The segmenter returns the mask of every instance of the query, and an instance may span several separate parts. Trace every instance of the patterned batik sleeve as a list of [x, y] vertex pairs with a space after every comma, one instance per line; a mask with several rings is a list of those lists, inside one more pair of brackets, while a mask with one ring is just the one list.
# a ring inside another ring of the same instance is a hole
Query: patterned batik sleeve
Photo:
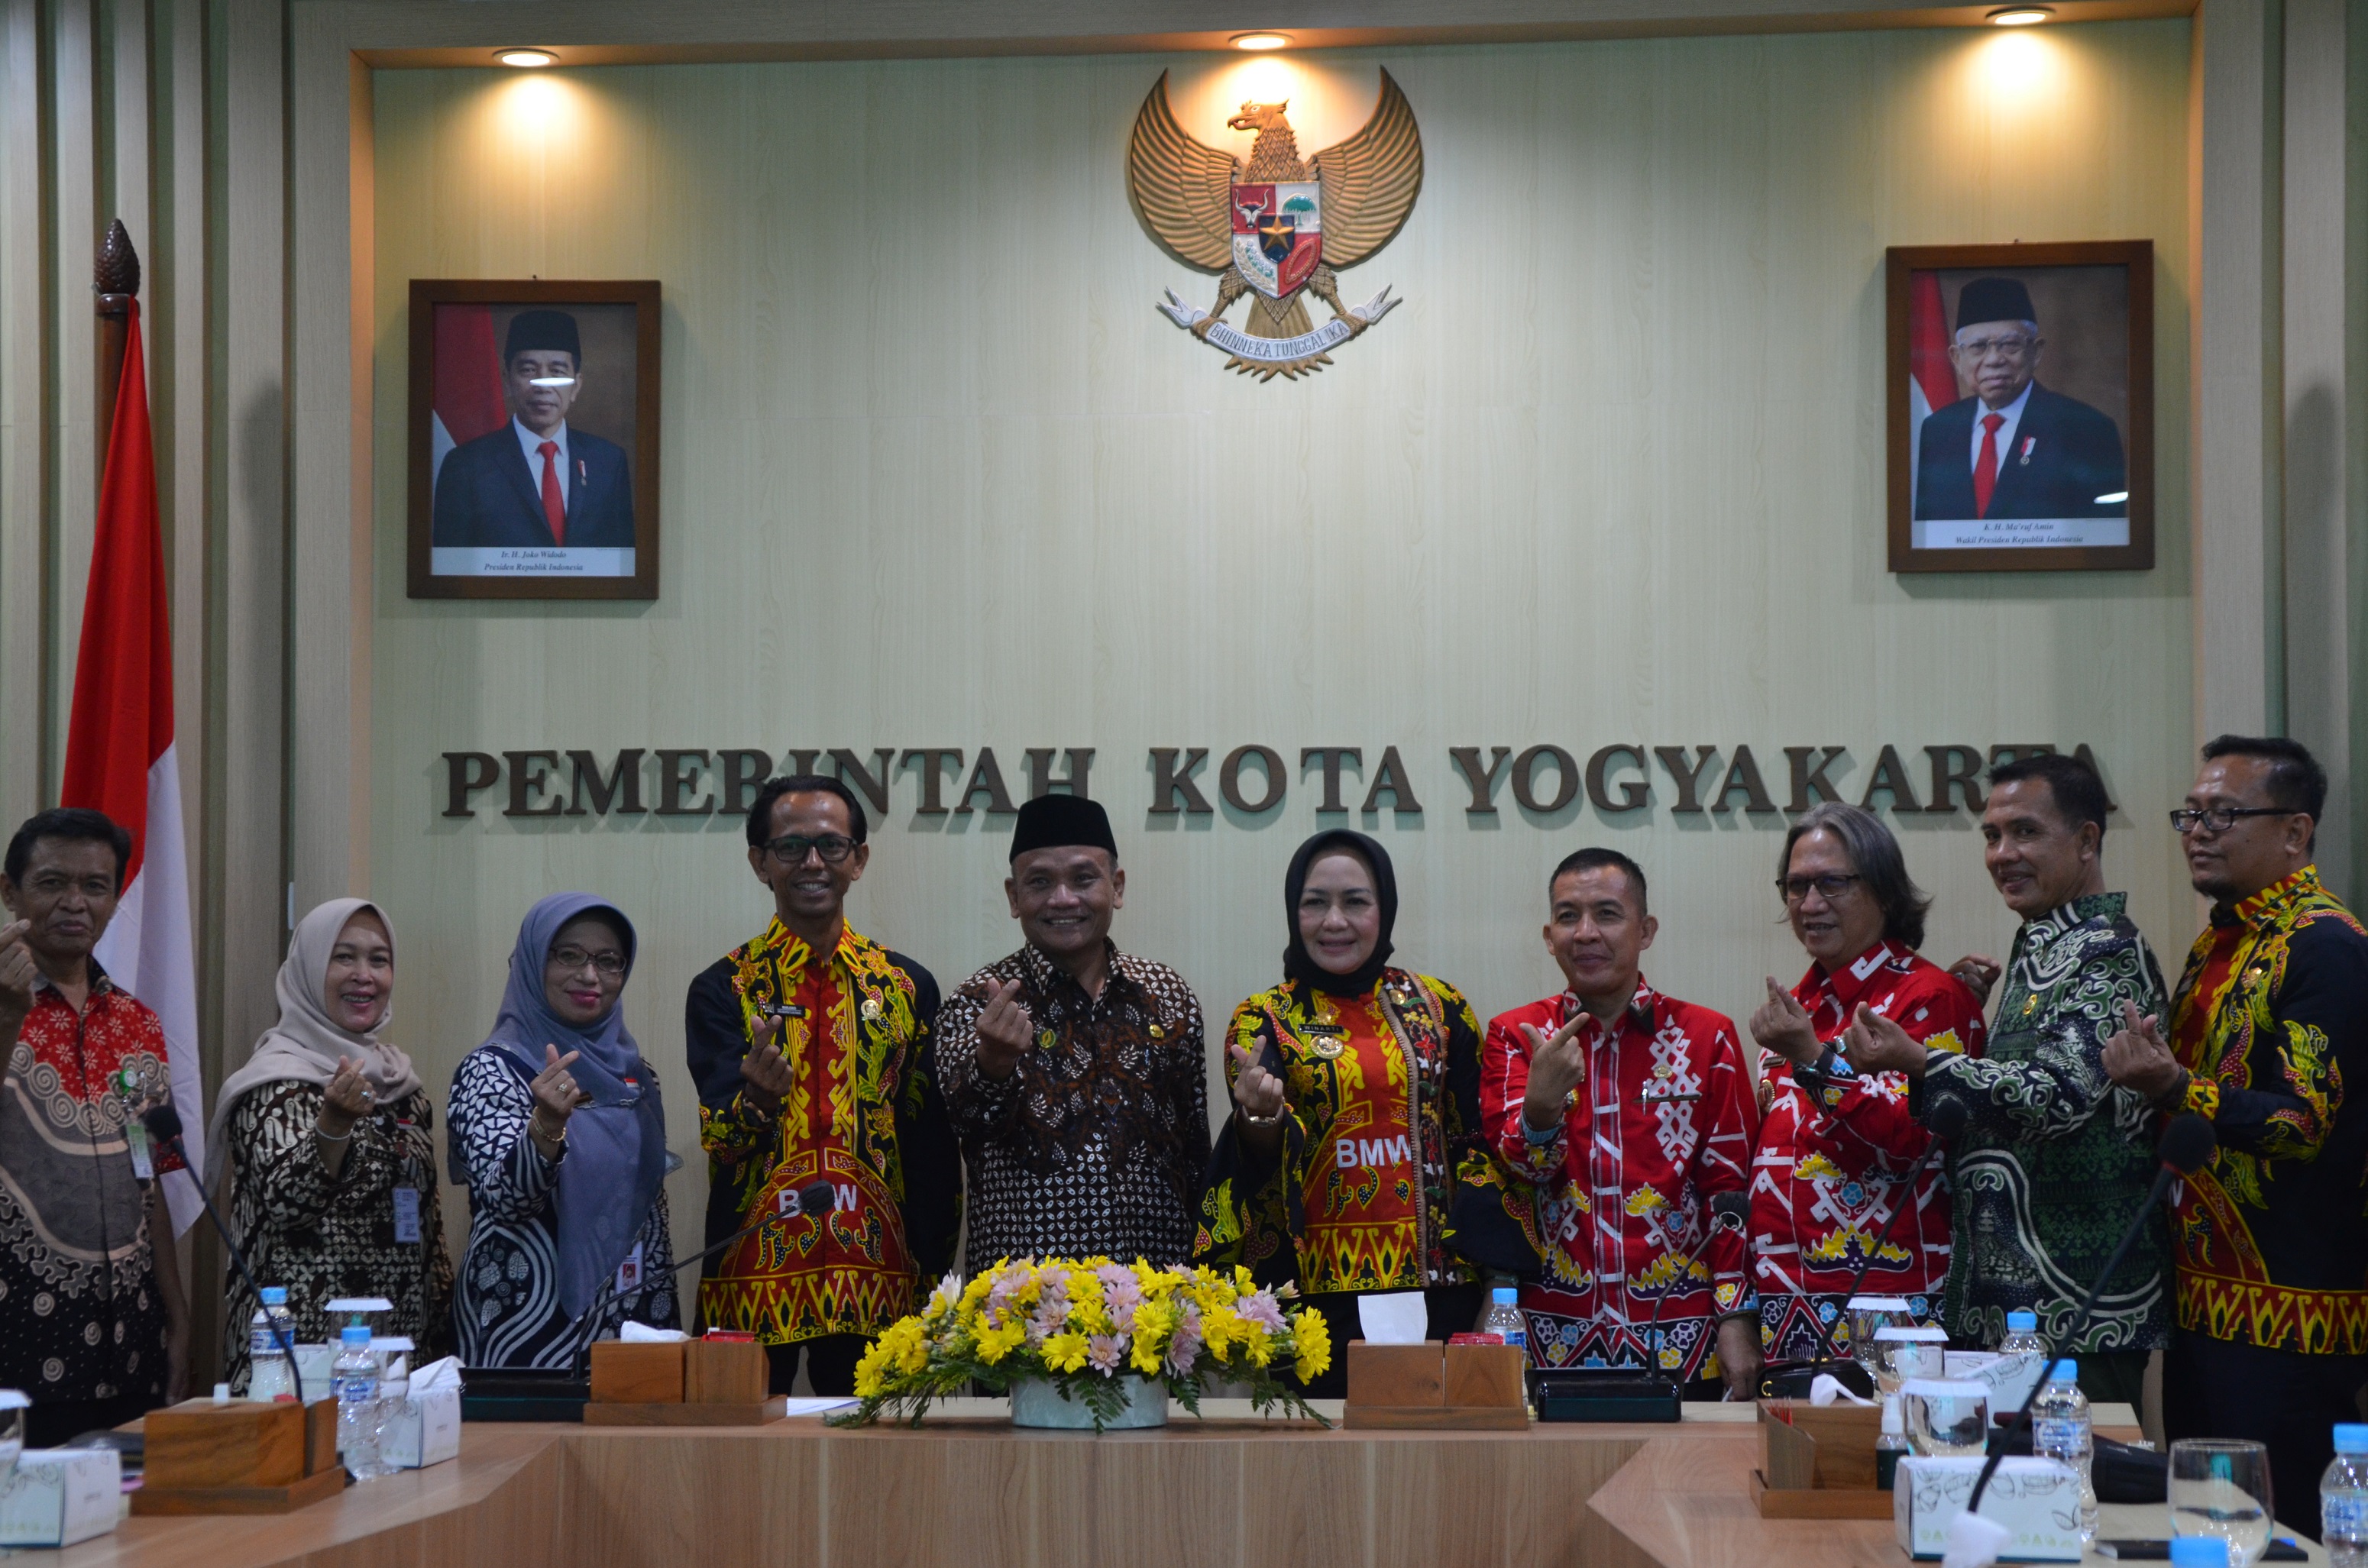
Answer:
[[456, 1074], [448, 1116], [461, 1158], [473, 1210], [494, 1220], [514, 1223], [535, 1218], [546, 1210], [556, 1187], [560, 1160], [545, 1159], [528, 1131], [535, 1103], [526, 1080], [491, 1049], [479, 1049], [466, 1057]]
[[1020, 1105], [1019, 1074], [1016, 1070], [999, 1081], [980, 1071], [978, 1022], [985, 1006], [986, 981], [996, 972], [990, 969], [975, 974], [940, 1007], [934, 1033], [934, 1068], [939, 1092], [943, 1096], [950, 1120], [962, 1138], [991, 1142], [1005, 1139], [1014, 1129]]
[[320, 1086], [295, 1081], [280, 1081], [262, 1086], [241, 1099], [229, 1124], [242, 1180], [258, 1198], [257, 1220], [265, 1230], [281, 1233], [315, 1229], [333, 1202], [343, 1197], [359, 1202], [393, 1187], [400, 1156], [374, 1117], [359, 1119], [349, 1132], [344, 1162], [334, 1178], [324, 1167], [313, 1131], [324, 1096]]
[[1513, 1023], [1501, 1017], [1490, 1023], [1482, 1047], [1480, 1096], [1483, 1132], [1499, 1160], [1515, 1174], [1533, 1185], [1550, 1184], [1561, 1175], [1567, 1157], [1567, 1117], [1556, 1124], [1550, 1141], [1533, 1142], [1527, 1134], [1523, 1114], [1531, 1064], [1528, 1041]]
[[[1925, 1153], [1931, 1137], [1910, 1106], [1907, 1075], [1895, 1071], [1860, 1074], [1833, 1088], [1802, 1081], [1803, 1098], [1810, 1112], [1804, 1121], [1804, 1143], [1826, 1153], [1845, 1170], [1906, 1171]], [[1912, 1039], [1937, 1051], [1978, 1052], [1986, 1038], [1979, 1003], [1962, 983], [1933, 971], [1929, 983], [1901, 989], [1885, 1014]]]
[[699, 1097], [700, 1143], [709, 1154], [726, 1165], [737, 1165], [772, 1142], [776, 1119], [760, 1112], [747, 1091], [739, 1065], [750, 1045], [740, 1001], [723, 967], [716, 965], [692, 980], [686, 1000], [686, 1056]]
[[[1310, 1141], [1300, 1108], [1286, 1100], [1280, 1130], [1284, 1140], [1279, 1161], [1264, 1158], [1250, 1149], [1243, 1137], [1238, 1108], [1225, 1120], [1215, 1141], [1202, 1185], [1194, 1248], [1196, 1261], [1221, 1266], [1247, 1266], [1263, 1283], [1281, 1283], [1297, 1272], [1296, 1238], [1304, 1229], [1301, 1178]], [[1228, 1026], [1224, 1069], [1229, 1092], [1239, 1074], [1235, 1050], [1274, 1071], [1272, 1023], [1255, 999], [1237, 1007]]]
[[[1731, 1025], [1723, 1023], [1707, 1046], [1702, 1092], [1703, 1133], [1696, 1150], [1691, 1181], [1705, 1204], [1721, 1193], [1748, 1193], [1750, 1158], [1756, 1126], [1756, 1103], [1739, 1043]], [[1720, 1315], [1758, 1309], [1750, 1277], [1748, 1226], [1713, 1228], [1702, 1248], [1704, 1261], [1711, 1269], [1716, 1311]]]
[[[2328, 1137], [2342, 1103], [2347, 1071], [2358, 1083], [2368, 1066], [2368, 942], [2340, 919], [2322, 917], [2298, 928], [2286, 945], [2283, 975], [2276, 977], [2269, 1028], [2257, 1030], [2243, 1059], [2249, 1084], [2218, 1084], [2213, 1119], [2222, 1142], [2264, 1159], [2315, 1159]], [[2190, 1104], [2200, 1097], [2191, 1086]]]
[[1921, 1090], [1928, 1119], [1936, 1105], [1947, 1100], [1962, 1105], [1971, 1128], [2010, 1142], [2049, 1142], [2073, 1137], [2100, 1114], [2111, 1116], [2124, 1133], [2136, 1134], [2144, 1126], [2144, 1106], [2134, 1094], [2114, 1087], [2102, 1066], [2103, 1046], [2121, 1026], [2124, 1002], [2144, 1015], [2162, 1012], [2164, 989], [2159, 970], [2141, 937], [2134, 932], [2101, 931], [2066, 937], [2081, 945], [2074, 954], [2050, 953], [2050, 967], [2067, 966], [2069, 972], [2047, 989], [2038, 1012], [2035, 1046], [2029, 1055], [2009, 1062], [1936, 1051], [1930, 1056]]
[[1190, 1164], [1183, 1175], [1189, 1190], [1196, 1189], [1212, 1154], [1206, 1065], [1206, 1023], [1196, 995], [1186, 987], [1182, 1018], [1176, 1044], [1177, 1074], [1175, 1115], [1182, 1158]]

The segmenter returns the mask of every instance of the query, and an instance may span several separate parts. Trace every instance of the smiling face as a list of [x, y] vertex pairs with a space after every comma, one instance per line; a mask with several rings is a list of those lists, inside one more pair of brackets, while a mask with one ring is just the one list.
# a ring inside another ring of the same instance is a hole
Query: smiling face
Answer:
[[560, 349], [522, 349], [511, 357], [505, 369], [505, 395], [518, 422], [539, 436], [550, 436], [564, 422], [581, 388], [581, 375], [574, 355]]
[[2009, 780], [1996, 786], [1984, 811], [1985, 864], [2006, 903], [2024, 920], [2033, 919], [2090, 892], [2101, 892], [2100, 834], [2095, 823], [2069, 823], [2056, 806], [2053, 789], [2044, 778]]
[[1030, 850], [1015, 858], [1006, 886], [1011, 915], [1020, 922], [1025, 938], [1056, 962], [1087, 955], [1105, 943], [1114, 913], [1122, 906], [1125, 878], [1111, 854], [1098, 847], [1069, 846]]
[[[2248, 898], [2311, 863], [2314, 822], [2307, 813], [2275, 812], [2271, 814], [2237, 817], [2229, 828], [2218, 832], [2201, 823], [2180, 839], [2195, 891], [2227, 903]], [[2274, 808], [2270, 787], [2273, 763], [2266, 758], [2237, 754], [2205, 761], [2183, 803], [2190, 809], [2232, 808], [2241, 810]]]
[[554, 1014], [570, 1026], [583, 1030], [599, 1022], [615, 1005], [624, 983], [625, 945], [621, 935], [606, 917], [589, 913], [566, 923], [554, 937], [544, 969], [545, 999]]
[[[767, 843], [748, 848], [749, 862], [757, 879], [773, 892], [777, 913], [786, 925], [810, 931], [839, 919], [848, 892], [868, 865], [869, 845], [852, 845], [852, 817], [846, 801], [836, 794], [819, 790], [785, 794], [773, 801]], [[785, 859], [776, 846], [790, 838], [807, 841], [795, 861]], [[843, 858], [835, 862], [825, 858], [825, 849], [837, 854], [846, 846]]]
[[1637, 894], [1625, 871], [1613, 865], [1570, 871], [1556, 879], [1551, 890], [1550, 918], [1543, 931], [1545, 944], [1563, 973], [1570, 992], [1584, 1003], [1625, 1005], [1634, 994], [1639, 978], [1642, 953], [1649, 948], [1657, 931], [1657, 920], [1641, 910]]
[[393, 958], [390, 936], [378, 914], [368, 909], [357, 912], [342, 928], [332, 949], [326, 970], [324, 1003], [331, 1021], [352, 1034], [367, 1034], [381, 1022], [389, 1009], [393, 978]]
[[1379, 943], [1382, 915], [1372, 873], [1361, 857], [1344, 848], [1321, 854], [1309, 868], [1296, 909], [1297, 927], [1304, 949], [1323, 970], [1335, 974], [1352, 974], [1366, 963]]
[[0, 897], [12, 915], [30, 923], [25, 941], [46, 970], [55, 972], [85, 960], [115, 914], [120, 895], [120, 868], [112, 846], [103, 841], [43, 837], [32, 843], [21, 882], [0, 876]]
[[[1851, 880], [1831, 895], [1811, 884], [1801, 898], [1786, 897], [1787, 917], [1796, 936], [1815, 961], [1828, 971], [1858, 957], [1881, 938], [1884, 926], [1884, 912], [1863, 880]], [[1820, 827], [1803, 835], [1793, 845], [1787, 866], [1787, 879], [1858, 878], [1858, 869], [1839, 836]]]

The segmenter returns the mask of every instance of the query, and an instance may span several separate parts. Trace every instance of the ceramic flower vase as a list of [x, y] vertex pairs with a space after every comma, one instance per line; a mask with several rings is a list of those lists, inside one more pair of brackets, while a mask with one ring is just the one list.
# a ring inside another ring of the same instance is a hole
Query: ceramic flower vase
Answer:
[[[1012, 1424], [1019, 1428], [1091, 1430], [1095, 1425], [1092, 1410], [1082, 1398], [1065, 1398], [1058, 1384], [1049, 1380], [1030, 1377], [1014, 1381], [1010, 1392]], [[1106, 1431], [1165, 1426], [1167, 1421], [1167, 1396], [1166, 1385], [1129, 1374], [1115, 1380], [1127, 1397], [1126, 1404], [1116, 1416], [1103, 1423]]]

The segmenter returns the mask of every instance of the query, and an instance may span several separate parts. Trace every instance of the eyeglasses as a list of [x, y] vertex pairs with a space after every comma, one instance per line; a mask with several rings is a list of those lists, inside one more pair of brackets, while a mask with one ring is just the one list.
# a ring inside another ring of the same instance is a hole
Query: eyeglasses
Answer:
[[1801, 876], [1777, 879], [1776, 884], [1785, 902], [1794, 903], [1804, 901], [1813, 890], [1829, 903], [1839, 899], [1862, 878], [1854, 874], [1829, 873], [1814, 877]]
[[2214, 806], [2205, 809], [2177, 809], [2168, 812], [2169, 824], [2178, 834], [2187, 835], [2203, 825], [2215, 834], [2228, 832], [2240, 818], [2297, 814], [2283, 808]]
[[819, 855], [824, 863], [835, 865], [844, 862], [859, 846], [853, 839], [841, 835], [830, 835], [814, 837], [791, 835], [774, 838], [765, 846], [774, 858], [788, 865], [803, 864], [810, 851]]
[[622, 955], [613, 950], [592, 952], [571, 946], [552, 949], [551, 960], [564, 972], [575, 972], [589, 965], [604, 977], [614, 977], [621, 973], [625, 966]]
[[1970, 339], [1958, 342], [1954, 347], [1969, 359], [1978, 360], [1994, 356], [2010, 359], [2022, 358], [2030, 352], [2033, 340], [2023, 334], [2013, 334], [1995, 337]]

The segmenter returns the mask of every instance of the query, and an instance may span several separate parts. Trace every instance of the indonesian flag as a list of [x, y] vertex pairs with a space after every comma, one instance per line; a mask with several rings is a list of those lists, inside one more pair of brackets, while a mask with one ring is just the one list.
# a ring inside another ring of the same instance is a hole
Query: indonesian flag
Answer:
[[504, 398], [501, 362], [496, 348], [491, 304], [450, 303], [434, 306], [431, 412], [431, 489], [446, 456], [457, 446], [498, 429], [509, 418]]
[[[101, 485], [74, 692], [61, 804], [99, 810], [130, 831], [133, 844], [119, 910], [94, 954], [114, 982], [157, 1013], [165, 1037], [172, 1095], [182, 1119], [188, 1163], [194, 1172], [204, 1170], [202, 1090], [199, 1066], [196, 988], [183, 819], [177, 781], [166, 566], [157, 519], [155, 478], [138, 306], [131, 304], [120, 383]], [[201, 1211], [193, 1175], [174, 1171], [165, 1182], [176, 1235]]]
[[1922, 424], [1933, 412], [1959, 400], [1954, 369], [1948, 356], [1950, 342], [1938, 273], [1931, 271], [1911, 272], [1909, 338], [1909, 406], [1911, 427], [1908, 446], [1911, 481], [1910, 517], [1914, 516], [1914, 489], [1918, 473], [1914, 457], [1919, 450]]

